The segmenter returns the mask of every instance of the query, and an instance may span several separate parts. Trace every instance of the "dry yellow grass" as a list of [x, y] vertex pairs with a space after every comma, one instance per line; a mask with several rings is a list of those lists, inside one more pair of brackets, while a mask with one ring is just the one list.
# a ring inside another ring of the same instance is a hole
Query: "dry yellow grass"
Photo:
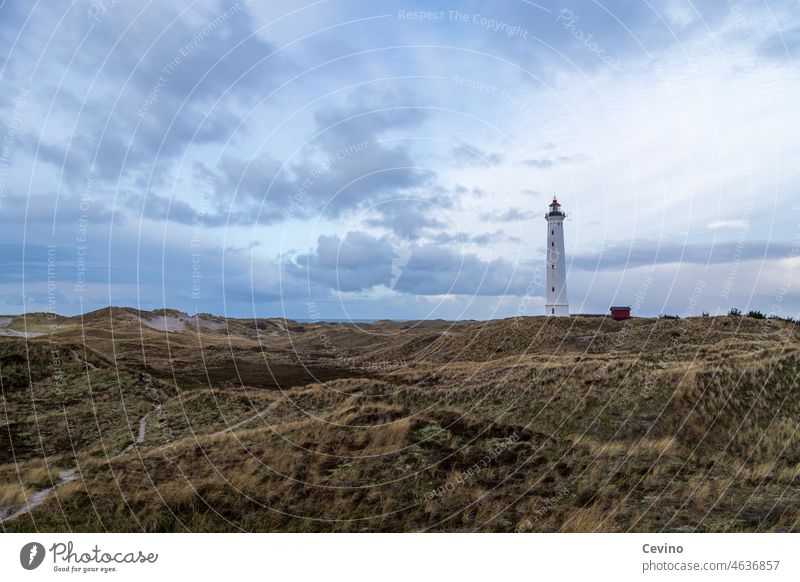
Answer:
[[[785, 340], [798, 337], [795, 325], [714, 317], [678, 321], [635, 319], [626, 324], [599, 318], [524, 318], [516, 321], [404, 324], [393, 322], [374, 324], [366, 335], [353, 326], [230, 321], [224, 330], [169, 334], [145, 328], [124, 309], [87, 317], [86, 345], [74, 343], [76, 326], [55, 339], [82, 357], [64, 359], [66, 382], [56, 398], [47, 345], [29, 342], [37, 403], [33, 415], [24, 371], [7, 379], [8, 433], [18, 459], [0, 462], [0, 479], [11, 484], [20, 477], [31, 491], [50, 486], [43, 458], [59, 468], [81, 467], [86, 483], [76, 481], [57, 488], [64, 512], [56, 511], [54, 495], [35, 511], [37, 526], [59, 531], [187, 531], [422, 531], [426, 530], [473, 531], [777, 531], [797, 529], [800, 406], [796, 390], [800, 352]], [[24, 345], [0, 339], [3, 375], [26, 353]], [[149, 414], [145, 441], [118, 458], [135, 436], [139, 419]], [[23, 516], [7, 524], [15, 532], [33, 529], [33, 521]], [[20, 498], [21, 490], [7, 485], [0, 508]], [[83, 353], [90, 362], [92, 402], [87, 406], [88, 382]], [[114, 317], [114, 344], [107, 326]], [[425, 495], [444, 487], [445, 495]]]
[[609, 531], [609, 526], [613, 521], [617, 510], [601, 507], [598, 503], [589, 507], [582, 507], [567, 516], [566, 520], [561, 526], [559, 531], [563, 533], [598, 532], [602, 532]]
[[20, 504], [25, 502], [26, 498], [26, 495], [30, 495], [31, 491], [24, 490], [22, 486], [17, 483], [7, 483], [5, 484], [0, 484], [0, 507], [6, 507]]
[[42, 464], [38, 464], [24, 469], [22, 472], [22, 481], [31, 487], [37, 487], [41, 488], [51, 485], [51, 470], [55, 472], [56, 477], [58, 472], [58, 471], [54, 469], [48, 470], [48, 468]]

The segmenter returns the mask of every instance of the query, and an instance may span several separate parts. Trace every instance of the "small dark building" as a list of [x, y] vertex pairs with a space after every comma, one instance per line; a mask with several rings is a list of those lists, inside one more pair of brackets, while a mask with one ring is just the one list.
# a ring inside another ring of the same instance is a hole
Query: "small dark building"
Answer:
[[624, 320], [630, 318], [630, 306], [612, 306], [610, 309], [612, 319], [619, 321], [620, 320]]

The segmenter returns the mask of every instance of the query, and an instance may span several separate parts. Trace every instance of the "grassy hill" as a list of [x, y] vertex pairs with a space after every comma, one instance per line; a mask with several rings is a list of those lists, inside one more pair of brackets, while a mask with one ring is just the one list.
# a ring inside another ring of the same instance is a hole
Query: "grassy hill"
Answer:
[[[20, 513], [0, 525], [8, 531], [800, 531], [800, 470], [799, 327], [787, 322], [737, 317], [611, 320], [605, 317], [523, 318], [483, 322], [378, 322], [371, 324], [304, 324], [282, 319], [238, 320], [161, 310], [154, 312], [112, 308], [74, 317], [19, 316], [6, 323], [9, 328], [42, 333], [34, 337], [0, 336], [1, 411], [0, 416], [0, 518]], [[18, 513], [33, 493], [55, 487], [36, 508]]]

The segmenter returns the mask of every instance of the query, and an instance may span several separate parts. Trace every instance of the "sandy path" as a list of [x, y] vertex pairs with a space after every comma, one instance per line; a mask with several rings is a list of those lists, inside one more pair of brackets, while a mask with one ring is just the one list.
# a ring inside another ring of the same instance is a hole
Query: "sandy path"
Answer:
[[134, 441], [126, 447], [118, 454], [108, 458], [108, 460], [112, 460], [117, 458], [125, 454], [144, 441], [146, 433], [146, 424], [147, 418], [152, 412], [142, 417], [139, 421], [138, 433]]
[[0, 508], [0, 523], [10, 521], [22, 515], [30, 512], [43, 503], [55, 488], [67, 483], [74, 481], [77, 477], [75, 469], [70, 469], [59, 472], [59, 482], [53, 486], [38, 491], [29, 496], [26, 503], [6, 508]]
[[[69, 469], [59, 472], [59, 482], [53, 486], [38, 491], [30, 495], [25, 503], [0, 509], [0, 523], [10, 521], [31, 511], [42, 504], [57, 487], [76, 480], [77, 476], [75, 469]], [[152, 412], [152, 411], [144, 416], [139, 420], [138, 433], [134, 441], [125, 448], [119, 453], [107, 459], [109, 461], [122, 456], [144, 441], [146, 434], [146, 426], [147, 418]]]
[[26, 332], [13, 330], [0, 327], [0, 336], [11, 337], [26, 337], [30, 338], [37, 337], [44, 335], [44, 332], [38, 332], [30, 331]]

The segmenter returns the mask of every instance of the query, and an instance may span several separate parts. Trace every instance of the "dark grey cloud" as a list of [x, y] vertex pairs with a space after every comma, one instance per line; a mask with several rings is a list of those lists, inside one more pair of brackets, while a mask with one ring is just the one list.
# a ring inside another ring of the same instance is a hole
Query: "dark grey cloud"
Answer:
[[663, 241], [638, 239], [633, 241], [619, 242], [606, 245], [600, 252], [578, 254], [569, 259], [571, 268], [593, 271], [598, 269], [615, 270], [645, 266], [676, 263], [691, 264], [718, 264], [748, 261], [774, 260], [790, 257], [792, 250], [791, 241], [765, 241], [731, 240], [700, 243], [694, 242], [685, 244], [672, 240]]
[[506, 155], [499, 152], [490, 152], [482, 149], [474, 145], [466, 144], [460, 144], [450, 149], [450, 161], [457, 167], [488, 167], [500, 165], [505, 161]]
[[786, 30], [777, 32], [771, 35], [759, 44], [758, 49], [759, 54], [766, 57], [779, 60], [788, 60], [793, 61], [800, 58], [800, 26]]
[[409, 150], [403, 147], [391, 148], [377, 146], [361, 155], [353, 156], [335, 165], [332, 170], [309, 189], [307, 213], [314, 215], [319, 209], [329, 216], [339, 216], [346, 212], [373, 207], [381, 202], [402, 196], [404, 192], [411, 192], [433, 182], [435, 175], [430, 172], [418, 169]]
[[317, 246], [313, 253], [298, 256], [293, 264], [286, 265], [288, 274], [297, 278], [306, 278], [325, 287], [339, 291], [363, 291], [382, 284], [388, 284], [391, 278], [391, 259], [394, 254], [391, 242], [387, 237], [378, 238], [362, 232], [350, 231], [343, 240], [339, 237], [323, 235], [318, 238]]
[[412, 95], [400, 92], [378, 93], [361, 91], [354, 95], [355, 101], [345, 106], [337, 107], [324, 107], [317, 110], [314, 115], [318, 129], [322, 132], [321, 138], [333, 150], [366, 140], [370, 141], [389, 130], [396, 128], [417, 126], [428, 118], [428, 112], [423, 108], [416, 105]]
[[580, 154], [573, 155], [563, 155], [548, 157], [524, 159], [521, 164], [539, 169], [547, 169], [559, 165], [561, 165], [583, 161], [590, 158], [587, 156]]
[[489, 296], [524, 293], [527, 280], [523, 269], [515, 269], [514, 265], [501, 258], [487, 261], [472, 253], [463, 253], [439, 244], [415, 244], [401, 249], [387, 237], [375, 237], [367, 233], [350, 231], [343, 240], [337, 236], [320, 236], [315, 252], [297, 257], [287, 268], [290, 275], [297, 278], [305, 277], [321, 286], [344, 292], [364, 291], [379, 286], [390, 287], [402, 293], [421, 295], [440, 295], [444, 294]]
[[362, 210], [381, 215], [374, 221], [405, 236], [415, 235], [420, 229], [438, 224], [434, 218], [427, 218], [416, 228], [408, 220], [411, 207], [404, 213], [391, 204], [384, 204], [424, 187], [430, 187], [429, 201], [440, 206], [449, 206], [453, 202], [435, 187], [435, 174], [418, 167], [408, 145], [387, 145], [380, 140], [386, 132], [415, 126], [427, 118], [424, 110], [407, 104], [413, 97], [401, 93], [394, 96], [394, 105], [387, 95], [362, 94], [348, 105], [323, 107], [315, 113], [315, 137], [309, 141], [296, 158], [280, 161], [265, 153], [250, 161], [231, 156], [224, 157], [217, 170], [221, 186], [234, 197], [229, 219], [234, 222], [258, 220], [263, 223], [278, 222], [288, 217], [312, 218], [321, 214], [334, 218], [346, 213]]
[[509, 208], [503, 211], [498, 210], [494, 211], [486, 212], [481, 215], [482, 220], [497, 222], [509, 222], [527, 220], [540, 214], [531, 210], [523, 210], [519, 208]]
[[[169, 220], [181, 224], [194, 224], [198, 219], [198, 210], [181, 200], [161, 195], [153, 192], [139, 196], [134, 193], [130, 194], [126, 201], [129, 208], [142, 217], [157, 221], [165, 221]], [[216, 222], [216, 216], [212, 219]]]
[[[212, 179], [215, 198], [211, 201], [215, 208], [215, 213], [220, 216], [226, 216], [230, 223], [252, 224], [257, 220], [262, 223], [272, 223], [288, 217], [303, 216], [301, 205], [305, 196], [306, 189], [291, 175], [287, 166], [267, 154], [262, 154], [251, 160], [241, 160], [230, 156], [223, 159], [217, 169], [216, 179]], [[198, 180], [201, 184], [208, 181], [210, 175], [215, 175], [209, 170], [205, 170], [206, 177]]]
[[[195, 188], [202, 188], [210, 182], [215, 195], [206, 202], [205, 223], [210, 224], [270, 224], [290, 218], [312, 218], [320, 214], [335, 218], [345, 213], [363, 210], [380, 215], [373, 222], [393, 230], [402, 236], [418, 236], [422, 229], [439, 226], [438, 220], [427, 216], [412, 203], [401, 209], [391, 202], [423, 187], [429, 203], [445, 208], [452, 205], [452, 195], [434, 183], [435, 174], [417, 167], [407, 146], [384, 146], [379, 139], [384, 132], [417, 124], [426, 117], [418, 108], [401, 106], [383, 112], [358, 102], [345, 107], [330, 107], [315, 114], [317, 138], [312, 140], [295, 159], [279, 160], [264, 152], [250, 159], [227, 154], [214, 169], [195, 163]], [[165, 197], [150, 193], [144, 208], [146, 216], [167, 219]], [[180, 222], [192, 222], [198, 211], [178, 201], [167, 218]]]
[[439, 230], [446, 227], [446, 223], [438, 215], [442, 213], [437, 206], [418, 200], [401, 200], [386, 203], [377, 207], [379, 216], [365, 220], [366, 224], [373, 227], [386, 228], [390, 230], [399, 237], [412, 240], [416, 240], [432, 230]]
[[[236, 110], [265, 96], [293, 66], [281, 52], [255, 34], [246, 4], [237, 2], [192, 3], [188, 2], [142, 6], [123, 2], [108, 4], [103, 11], [90, 15], [91, 4], [77, 3], [66, 11], [38, 9], [21, 44], [15, 52], [10, 65], [18, 78], [28, 65], [23, 56], [40, 52], [51, 43], [34, 80], [36, 89], [30, 99], [43, 107], [53, 102], [52, 115], [74, 129], [68, 137], [28, 136], [23, 144], [30, 153], [38, 149], [41, 160], [61, 168], [67, 180], [92, 174], [98, 179], [112, 180], [124, 175], [144, 181], [151, 176], [157, 178], [170, 169], [174, 158], [183, 153], [188, 145], [220, 142], [229, 138], [241, 119]], [[62, 75], [67, 75], [69, 83], [55, 84]], [[24, 19], [28, 14], [18, 13], [15, 18]]]
[[530, 189], [523, 189], [525, 190], [521, 190], [521, 193], [526, 195], [538, 197], [542, 197], [546, 195], [538, 191]]
[[524, 292], [526, 281], [522, 272], [507, 260], [500, 258], [489, 261], [483, 259], [472, 253], [459, 253], [449, 248], [433, 244], [414, 247], [410, 260], [394, 288], [402, 292], [423, 295], [453, 294], [458, 295], [517, 295]]
[[[470, 301], [470, 295], [525, 291], [512, 263], [483, 254], [498, 240], [519, 240], [494, 227], [532, 214], [511, 209], [483, 215], [501, 223], [471, 231], [449, 222], [447, 210], [471, 195], [495, 195], [466, 183], [448, 189], [437, 183], [435, 172], [418, 168], [450, 157], [448, 145], [433, 153], [416, 143], [444, 126], [441, 107], [453, 107], [484, 120], [483, 93], [463, 90], [449, 104], [450, 76], [456, 74], [498, 85], [489, 102], [518, 117], [535, 117], [538, 90], [546, 90], [552, 75], [588, 75], [579, 90], [616, 73], [599, 56], [600, 49], [634, 75], [686, 42], [730, 29], [733, 6], [708, 0], [681, 3], [681, 12], [670, 12], [675, 3], [603, 3], [573, 0], [542, 10], [528, 3], [464, 3], [455, 7], [470, 17], [477, 14], [527, 33], [526, 39], [473, 22], [401, 23], [395, 16], [339, 27], [349, 19], [408, 9], [407, 3], [376, 6], [346, 1], [320, 5], [258, 33], [251, 2], [220, 1], [156, 3], [108, 2], [93, 19], [90, 0], [68, 4], [46, 0], [40, 3], [6, 2], [0, 4], [0, 58], [4, 90], [0, 97], [0, 137], [7, 133], [21, 88], [29, 88], [0, 212], [3, 278], [14, 297], [25, 298], [47, 279], [46, 240], [56, 242], [60, 303], [72, 300], [67, 292], [76, 278], [76, 235], [84, 216], [88, 221], [87, 280], [106, 287], [85, 298], [84, 308], [108, 303], [191, 305], [193, 226], [273, 224], [289, 216], [300, 219], [349, 217], [361, 213], [370, 227], [385, 229], [385, 236], [357, 233], [320, 239], [314, 250], [297, 259], [276, 258], [268, 245], [253, 253], [237, 228], [236, 239], [244, 248], [222, 249], [216, 231], [202, 237], [203, 310], [223, 312], [234, 298], [240, 311], [255, 302], [305, 301], [323, 297], [338, 305], [340, 300], [331, 290], [361, 291], [390, 284], [417, 313], [431, 301], [421, 295], [453, 292]], [[702, 271], [704, 265], [787, 257], [789, 244], [752, 241], [684, 244], [671, 240], [609, 244], [605, 250], [571, 257], [578, 274], [572, 290], [603, 268], [612, 289], [625, 266], [691, 263], [682, 273]], [[758, 0], [737, 1], [749, 28], [721, 37], [721, 47], [754, 43], [761, 59], [784, 59], [798, 55], [797, 23], [779, 22], [784, 31], [770, 30], [769, 10]], [[456, 165], [511, 163], [485, 143], [473, 144], [475, 124], [465, 118], [453, 135], [466, 144], [455, 153]], [[588, 159], [571, 153], [543, 131], [528, 166], [541, 170]], [[33, 151], [39, 156], [31, 200], [18, 194]], [[337, 26], [276, 53], [279, 43], [320, 26]], [[532, 97], [530, 112], [497, 98], [505, 90]], [[770, 2], [778, 17], [796, 12], [796, 2]], [[82, 211], [80, 196], [88, 178], [94, 180], [90, 207]], [[774, 227], [753, 217], [752, 233]], [[187, 165], [202, 160], [208, 167], [179, 167], [185, 153]], [[271, 91], [297, 74], [298, 79], [275, 93]], [[398, 200], [424, 199], [400, 208]], [[405, 78], [419, 75], [439, 78], [435, 81]], [[390, 306], [380, 304], [375, 311], [381, 317]], [[443, 37], [454, 49], [442, 48]]]
[[[46, 244], [32, 242], [26, 245], [22, 245], [18, 242], [2, 241], [0, 245], [0, 259], [4, 267], [0, 275], [0, 283], [10, 282], [17, 283], [24, 281], [35, 282], [47, 281], [48, 255], [51, 251]], [[58, 257], [54, 255], [52, 260], [57, 261]]]
[[354, 103], [343, 107], [329, 107], [318, 110], [315, 115], [318, 133], [317, 139], [309, 145], [310, 153], [308, 160], [292, 167], [298, 181], [313, 177], [322, 158], [325, 169], [313, 182], [307, 192], [310, 210], [315, 212], [321, 207], [328, 216], [337, 216], [347, 211], [371, 207], [385, 200], [399, 197], [402, 193], [434, 184], [435, 176], [432, 172], [420, 168], [413, 158], [410, 147], [401, 142], [391, 145], [381, 140], [382, 135], [393, 130], [402, 130], [415, 127], [427, 118], [427, 112], [413, 105], [412, 94], [360, 94]]
[[20, 227], [26, 224], [30, 227], [52, 227], [58, 229], [66, 226], [76, 227], [81, 218], [96, 224], [110, 225], [112, 220], [118, 225], [124, 223], [124, 215], [113, 212], [112, 207], [102, 193], [95, 193], [83, 199], [79, 196], [65, 192], [58, 196], [54, 193], [47, 194], [33, 194], [29, 197], [13, 194], [4, 196], [0, 208], [0, 222], [6, 229]]
[[684, 4], [682, 11], [692, 17], [686, 22], [676, 22], [674, 12], [667, 3], [648, 3], [629, 0], [613, 3], [601, 3], [591, 0], [567, 0], [558, 4], [521, 2], [493, 3], [491, 7], [472, 5], [473, 11], [499, 22], [518, 28], [521, 32], [512, 36], [475, 27], [472, 37], [476, 45], [491, 48], [491, 54], [499, 54], [529, 73], [517, 71], [518, 76], [538, 85], [542, 79], [569, 69], [591, 76], [599, 71], [614, 75], [634, 67], [643, 57], [657, 55], [679, 42], [687, 43], [697, 36], [705, 35], [730, 16], [729, 5], [709, 0], [680, 1]]
[[[245, 314], [252, 300], [251, 291], [256, 289], [256, 298], [308, 296], [308, 287], [304, 280], [285, 278], [281, 285], [278, 262], [258, 259], [250, 248], [222, 248], [207, 231], [180, 229], [168, 221], [161, 224], [161, 232], [139, 230], [139, 223], [131, 221], [110, 231], [109, 225], [94, 221], [87, 224], [79, 241], [76, 223], [73, 228], [59, 228], [52, 236], [47, 226], [33, 226], [27, 240], [18, 235], [0, 239], [0, 258], [5, 266], [0, 275], [0, 285], [14, 286], [21, 293], [21, 282], [25, 282], [27, 303], [42, 310], [50, 300], [47, 284], [51, 283], [55, 292], [56, 310], [65, 314], [91, 310], [111, 304], [137, 306], [147, 309], [166, 306], [191, 311], [198, 305], [201, 311], [224, 313], [233, 308], [237, 314]], [[195, 275], [199, 275], [199, 296], [195, 296]], [[202, 244], [194, 247], [192, 238], [198, 234]], [[318, 289], [321, 297], [330, 293], [327, 289]], [[234, 303], [226, 306], [226, 296]], [[9, 304], [5, 297], [0, 304]]]
[[502, 229], [498, 229], [493, 232], [485, 232], [477, 234], [472, 234], [465, 232], [459, 232], [453, 233], [445, 232], [441, 232], [432, 237], [431, 241], [439, 245], [460, 245], [469, 243], [484, 246], [489, 246], [502, 241], [508, 241], [518, 243], [522, 242], [520, 238], [509, 235]]

